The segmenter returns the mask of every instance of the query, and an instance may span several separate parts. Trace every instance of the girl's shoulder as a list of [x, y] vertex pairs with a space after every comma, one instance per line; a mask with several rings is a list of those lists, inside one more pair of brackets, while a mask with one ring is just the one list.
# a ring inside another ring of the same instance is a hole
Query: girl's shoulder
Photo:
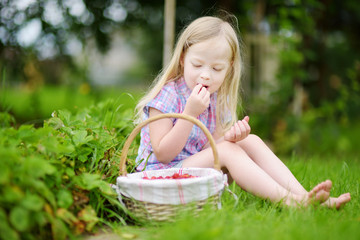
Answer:
[[170, 98], [177, 98], [178, 94], [177, 87], [175, 81], [173, 81], [165, 84], [159, 92], [155, 99], [159, 99], [160, 100], [166, 98], [168, 101], [169, 99]]
[[160, 92], [164, 91], [165, 92], [176, 94], [176, 83], [175, 81], [171, 81], [171, 82], [166, 83], [163, 87]]
[[172, 96], [170, 97], [176, 98], [180, 97], [181, 98], [183, 96], [187, 98], [191, 93], [191, 91], [187, 86], [183, 78], [182, 78], [166, 83], [160, 91], [159, 93], [160, 97], [162, 95]]
[[178, 98], [179, 96], [176, 87], [176, 83], [174, 82], [170, 82], [166, 84], [165, 84], [156, 96], [156, 97], [151, 100], [151, 101], [147, 103], [144, 109], [145, 114], [149, 114], [149, 107], [155, 108], [156, 109], [164, 113], [177, 112], [178, 106]]

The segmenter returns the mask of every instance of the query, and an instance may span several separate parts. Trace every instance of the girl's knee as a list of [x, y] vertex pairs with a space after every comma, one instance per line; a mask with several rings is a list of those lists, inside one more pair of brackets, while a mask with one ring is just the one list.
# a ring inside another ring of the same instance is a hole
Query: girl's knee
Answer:
[[247, 142], [249, 142], [253, 144], [260, 143], [264, 141], [258, 136], [254, 134], [250, 134], [242, 141]]
[[260, 137], [254, 134], [249, 134], [247, 138], [248, 138], [254, 141], [262, 141]]
[[219, 143], [217, 143], [216, 147], [217, 145], [217, 149], [221, 151], [224, 150], [224, 151], [228, 150], [232, 151], [231, 150], [235, 149], [236, 144], [235, 144], [232, 142], [227, 141], [223, 141]]
[[217, 144], [217, 148], [219, 156], [219, 157], [224, 159], [228, 157], [227, 156], [234, 154], [238, 155], [242, 154], [246, 154], [244, 150], [241, 147], [235, 143], [227, 141], [223, 141], [223, 142]]

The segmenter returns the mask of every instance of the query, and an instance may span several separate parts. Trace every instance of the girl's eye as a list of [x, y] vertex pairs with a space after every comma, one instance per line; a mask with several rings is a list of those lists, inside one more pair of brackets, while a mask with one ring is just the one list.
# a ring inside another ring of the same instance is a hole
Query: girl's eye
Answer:
[[193, 66], [197, 68], [201, 67], [201, 65], [197, 64], [193, 64]]
[[218, 72], [222, 70], [223, 69], [218, 68], [214, 68], [212, 69]]

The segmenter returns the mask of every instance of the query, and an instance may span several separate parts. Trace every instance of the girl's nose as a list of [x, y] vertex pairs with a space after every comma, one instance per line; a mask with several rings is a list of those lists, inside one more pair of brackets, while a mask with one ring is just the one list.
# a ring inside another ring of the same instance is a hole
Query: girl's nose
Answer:
[[208, 71], [203, 71], [200, 76], [201, 78], [205, 80], [209, 80], [210, 79], [210, 75]]

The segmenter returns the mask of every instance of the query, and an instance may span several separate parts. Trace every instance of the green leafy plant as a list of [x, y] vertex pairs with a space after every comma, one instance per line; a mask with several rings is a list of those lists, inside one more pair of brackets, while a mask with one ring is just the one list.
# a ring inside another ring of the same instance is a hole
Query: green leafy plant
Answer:
[[[132, 110], [113, 100], [109, 100], [79, 111], [75, 115], [65, 110], [55, 111], [40, 129], [30, 125], [22, 125], [17, 129], [11, 126], [14, 120], [8, 113], [2, 113], [0, 118], [6, 120], [0, 131], [0, 229], [2, 239], [62, 239], [86, 232], [92, 232], [97, 225], [114, 221], [125, 222], [123, 209], [109, 183], [113, 183], [118, 175], [119, 155], [123, 143], [132, 128]], [[134, 162], [129, 159], [128, 164], [129, 171], [134, 168]]]

